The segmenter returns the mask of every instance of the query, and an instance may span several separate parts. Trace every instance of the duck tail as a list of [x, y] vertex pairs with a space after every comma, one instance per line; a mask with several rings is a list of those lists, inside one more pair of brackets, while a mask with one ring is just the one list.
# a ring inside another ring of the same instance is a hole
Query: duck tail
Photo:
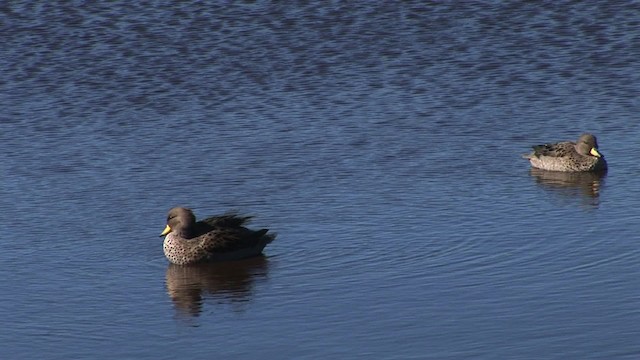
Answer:
[[261, 239], [265, 240], [267, 244], [272, 242], [276, 238], [276, 234], [274, 233], [268, 234], [266, 233], [270, 230], [268, 229], [261, 229], [257, 231], [256, 232], [256, 233], [260, 239]]

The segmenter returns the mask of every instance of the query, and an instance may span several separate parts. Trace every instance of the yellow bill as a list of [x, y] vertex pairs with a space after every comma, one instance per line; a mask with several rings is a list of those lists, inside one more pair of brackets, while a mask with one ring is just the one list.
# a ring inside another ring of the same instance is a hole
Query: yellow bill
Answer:
[[595, 147], [590, 150], [590, 154], [596, 157], [602, 157], [602, 156]]
[[169, 225], [166, 225], [165, 229], [163, 231], [160, 235], [161, 236], [163, 236], [171, 232], [172, 230]]

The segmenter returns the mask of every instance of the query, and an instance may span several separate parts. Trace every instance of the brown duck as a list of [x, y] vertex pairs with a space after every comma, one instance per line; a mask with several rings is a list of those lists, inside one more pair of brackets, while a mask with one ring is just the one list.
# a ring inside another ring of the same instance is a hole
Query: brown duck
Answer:
[[235, 260], [260, 255], [267, 244], [275, 240], [275, 235], [267, 233], [269, 229], [251, 230], [244, 226], [251, 216], [239, 216], [235, 214], [228, 214], [213, 216], [197, 222], [193, 212], [189, 209], [181, 207], [176, 207], [169, 210], [166, 227], [160, 236], [165, 236], [163, 246], [164, 254], [170, 262], [179, 265], [184, 265], [203, 262]]
[[581, 135], [575, 143], [570, 141], [546, 144], [533, 146], [533, 152], [522, 156], [530, 161], [532, 167], [544, 170], [568, 172], [595, 172], [607, 170], [607, 164], [603, 156], [598, 150], [598, 144], [595, 136], [591, 134], [586, 133]]

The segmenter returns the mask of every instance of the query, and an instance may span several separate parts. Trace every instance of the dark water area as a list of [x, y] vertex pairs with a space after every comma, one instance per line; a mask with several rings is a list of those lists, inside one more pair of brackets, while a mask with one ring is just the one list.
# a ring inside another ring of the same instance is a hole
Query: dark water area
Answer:
[[[638, 155], [640, 151], [640, 2], [604, 2], [289, 2], [42, 2], [13, 1], [0, 5], [0, 220], [1, 238], [0, 355], [2, 359], [134, 358], [139, 359], [306, 359], [349, 358], [386, 359], [637, 359], [640, 355], [640, 283]], [[169, 265], [162, 252], [161, 232], [169, 209], [177, 204], [193, 208], [198, 217], [234, 210], [255, 216], [252, 227], [269, 227], [279, 235], [260, 258], [187, 268]], [[611, 169], [604, 176], [558, 174], [532, 170], [520, 156], [537, 143], [576, 139], [583, 132], [594, 132]]]

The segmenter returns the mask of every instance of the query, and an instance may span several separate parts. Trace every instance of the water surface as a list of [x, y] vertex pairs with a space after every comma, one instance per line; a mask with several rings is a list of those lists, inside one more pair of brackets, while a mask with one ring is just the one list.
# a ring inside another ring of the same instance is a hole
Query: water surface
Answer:
[[[638, 3], [502, 2], [431, 4], [416, 3], [275, 3], [252, 1], [214, 5], [196, 1], [139, 3], [18, 1], [0, 6], [0, 144], [2, 253], [0, 354], [3, 359], [43, 358], [230, 359], [280, 358], [489, 359], [636, 359], [640, 354], [639, 275], [637, 161], [639, 142], [640, 7]], [[252, 226], [270, 228], [279, 235], [259, 259], [185, 269], [169, 265], [162, 254], [160, 234], [168, 209], [176, 205], [191, 206], [199, 217], [235, 209], [255, 216]], [[537, 143], [575, 139], [585, 130], [595, 134], [611, 169], [605, 177], [567, 176], [532, 171], [520, 155]]]

